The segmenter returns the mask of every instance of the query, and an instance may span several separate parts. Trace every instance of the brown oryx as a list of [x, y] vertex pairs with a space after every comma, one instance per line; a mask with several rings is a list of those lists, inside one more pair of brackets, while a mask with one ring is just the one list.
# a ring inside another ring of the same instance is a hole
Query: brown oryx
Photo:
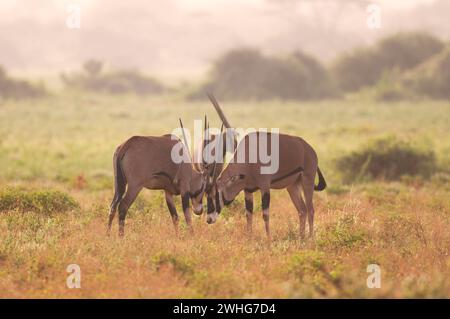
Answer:
[[[180, 119], [185, 145], [176, 136], [169, 134], [157, 137], [153, 136], [133, 136], [117, 148], [113, 156], [115, 194], [111, 204], [109, 217], [108, 228], [109, 234], [117, 208], [119, 212], [119, 235], [123, 237], [125, 220], [127, 212], [139, 193], [144, 188], [165, 191], [165, 198], [176, 232], [178, 228], [178, 216], [172, 195], [181, 195], [183, 212], [188, 226], [192, 232], [192, 228], [189, 199], [191, 199], [194, 211], [198, 215], [202, 214], [203, 207], [202, 200], [207, 184], [208, 171], [194, 169], [190, 155], [187, 142], [182, 124]], [[172, 152], [176, 147], [183, 159], [179, 164], [172, 159]]]
[[[326, 182], [318, 166], [318, 159], [315, 151], [306, 141], [299, 137], [282, 134], [265, 132], [253, 132], [246, 135], [239, 144], [230, 162], [217, 179], [213, 181], [213, 186], [207, 192], [208, 198], [215, 198], [215, 210], [208, 209], [207, 222], [210, 224], [215, 222], [224, 204], [227, 205], [232, 202], [239, 193], [244, 189], [245, 197], [245, 205], [247, 221], [247, 229], [250, 234], [252, 230], [253, 206], [253, 193], [259, 190], [261, 193], [264, 223], [267, 235], [270, 239], [269, 217], [270, 195], [270, 189], [282, 189], [286, 188], [294, 205], [298, 211], [300, 224], [300, 235], [303, 239], [305, 235], [306, 218], [308, 215], [309, 234], [312, 238], [314, 217], [313, 196], [314, 190], [320, 191], [326, 188]], [[273, 157], [275, 151], [278, 155], [278, 169], [274, 172], [262, 174], [262, 169], [268, 163], [262, 163], [259, 155], [262, 139], [264, 139], [266, 148], [265, 152]], [[215, 100], [210, 98], [222, 119], [223, 113]], [[315, 177], [317, 173], [320, 182], [315, 186]], [[257, 154], [256, 160], [251, 160], [252, 156]], [[300, 193], [303, 189], [304, 201]], [[276, 145], [272, 145], [275, 141]]]

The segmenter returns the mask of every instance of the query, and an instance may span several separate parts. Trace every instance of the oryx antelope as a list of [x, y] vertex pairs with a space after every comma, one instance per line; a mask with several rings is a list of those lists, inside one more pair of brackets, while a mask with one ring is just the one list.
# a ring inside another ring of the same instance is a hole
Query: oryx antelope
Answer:
[[[125, 218], [128, 210], [142, 189], [164, 190], [166, 201], [176, 233], [178, 229], [178, 216], [172, 195], [181, 195], [183, 212], [188, 226], [192, 232], [192, 227], [189, 200], [192, 201], [194, 213], [201, 216], [203, 208], [202, 200], [207, 184], [208, 171], [194, 169], [183, 130], [183, 135], [185, 139], [185, 145], [175, 136], [169, 134], [158, 137], [152, 136], [133, 136], [117, 148], [113, 156], [115, 194], [111, 204], [109, 217], [108, 228], [109, 234], [117, 208], [119, 212], [119, 235], [123, 237], [124, 231]], [[181, 142], [183, 160], [180, 164], [174, 162], [171, 156], [172, 149]]]
[[[261, 192], [263, 215], [267, 235], [270, 239], [269, 217], [270, 189], [282, 189], [286, 188], [294, 205], [298, 211], [300, 224], [300, 236], [304, 239], [305, 233], [306, 216], [308, 217], [309, 235], [313, 236], [314, 211], [313, 202], [313, 190], [320, 191], [326, 188], [326, 182], [318, 166], [317, 156], [313, 148], [305, 141], [299, 137], [282, 134], [278, 134], [279, 150], [279, 168], [277, 172], [272, 174], [261, 174], [261, 167], [265, 166], [259, 159], [254, 163], [248, 161], [250, 150], [254, 145], [250, 141], [259, 141], [262, 137], [267, 139], [268, 154], [271, 154], [271, 134], [278, 133], [258, 132], [247, 134], [239, 144], [231, 162], [227, 166], [220, 175], [207, 196], [215, 196], [215, 212], [208, 213], [207, 222], [214, 223], [224, 204], [228, 206], [243, 189], [245, 193], [245, 203], [247, 222], [247, 229], [250, 234], [252, 230], [253, 204], [253, 193], [258, 190]], [[238, 162], [238, 152], [245, 152], [245, 162]], [[318, 185], [315, 185], [316, 172], [319, 179]], [[304, 201], [300, 193], [303, 189]]]
[[[305, 237], [306, 216], [308, 217], [309, 235], [313, 236], [314, 211], [313, 202], [313, 190], [320, 191], [326, 189], [326, 182], [318, 166], [318, 159], [314, 150], [306, 141], [299, 137], [282, 134], [263, 132], [252, 132], [244, 137], [237, 147], [233, 157], [227, 167], [213, 183], [213, 187], [208, 190], [207, 195], [208, 199], [215, 198], [214, 208], [208, 206], [207, 221], [210, 225], [215, 222], [223, 206], [231, 203], [240, 192], [244, 189], [245, 197], [245, 206], [247, 221], [247, 232], [252, 233], [253, 205], [253, 193], [259, 190], [261, 194], [264, 221], [267, 235], [270, 239], [269, 215], [270, 197], [270, 189], [287, 189], [291, 199], [299, 214], [300, 230], [301, 239]], [[267, 154], [273, 154], [271, 142], [272, 138], [271, 134], [278, 134], [275, 139], [278, 143], [278, 154], [279, 168], [275, 173], [267, 174], [262, 174], [261, 169], [263, 165], [258, 156], [256, 161], [249, 161], [251, 151], [259, 155], [259, 149], [249, 149], [255, 147], [259, 147], [261, 137], [267, 141]], [[213, 95], [208, 95], [222, 120], [228, 128], [230, 126]], [[315, 186], [315, 177], [317, 173], [320, 182]], [[238, 154], [244, 154], [244, 162], [238, 160], [243, 158]], [[304, 201], [301, 195], [303, 189]]]

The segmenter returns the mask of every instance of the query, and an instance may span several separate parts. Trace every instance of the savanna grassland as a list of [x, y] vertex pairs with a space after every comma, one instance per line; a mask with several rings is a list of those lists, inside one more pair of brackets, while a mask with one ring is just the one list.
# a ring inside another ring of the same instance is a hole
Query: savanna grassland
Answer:
[[[219, 120], [209, 102], [188, 102], [173, 96], [140, 98], [133, 96], [110, 97], [67, 93], [42, 99], [18, 102], [4, 101], [0, 103], [0, 297], [75, 298], [185, 297], [250, 297], [298, 298], [321, 297], [450, 297], [450, 173], [450, 102], [415, 102], [381, 103], [359, 100], [301, 102], [221, 103], [230, 121], [236, 127], [279, 127], [281, 132], [302, 136], [316, 149], [321, 167], [329, 186], [326, 191], [315, 194], [316, 218], [316, 241], [301, 242], [298, 237], [298, 217], [286, 191], [274, 191], [271, 207], [272, 242], [268, 243], [265, 237], [258, 193], [255, 199], [254, 233], [252, 238], [246, 237], [243, 194], [223, 212], [215, 225], [207, 225], [204, 217], [194, 217], [195, 236], [191, 236], [185, 227], [178, 200], [181, 230], [179, 238], [175, 236], [162, 191], [143, 191], [127, 215], [125, 239], [118, 239], [116, 222], [111, 237], [105, 235], [108, 210], [113, 193], [112, 155], [117, 145], [132, 135], [158, 135], [170, 132], [178, 125], [178, 117], [182, 117], [186, 126], [193, 127], [193, 120], [207, 114], [214, 125], [218, 126]], [[345, 183], [335, 165], [336, 159], [366, 144], [369, 139], [388, 135], [413, 141], [435, 151], [438, 170], [428, 178], [407, 177], [392, 181], [380, 180]], [[368, 289], [366, 284], [368, 264], [381, 265], [381, 289]], [[68, 289], [66, 266], [77, 263], [81, 268], [81, 289]]]

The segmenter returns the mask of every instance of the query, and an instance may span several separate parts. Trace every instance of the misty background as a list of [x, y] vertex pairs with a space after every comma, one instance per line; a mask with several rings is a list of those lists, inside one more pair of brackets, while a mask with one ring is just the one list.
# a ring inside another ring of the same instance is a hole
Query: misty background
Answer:
[[[135, 68], [168, 81], [204, 77], [213, 61], [231, 49], [246, 47], [259, 49], [263, 54], [282, 55], [298, 50], [312, 55], [325, 65], [339, 54], [357, 47], [368, 45], [385, 36], [399, 31], [414, 30], [426, 31], [444, 40], [450, 39], [450, 0], [417, 0], [373, 1], [381, 6], [382, 29], [369, 29], [366, 24], [368, 14], [366, 10], [369, 1], [297, 0], [199, 0], [195, 1], [181, 0], [152, 1], [134, 0], [123, 1], [113, 0], [75, 0], [71, 1], [41, 0], [1, 0], [0, 5], [0, 62], [13, 76], [50, 77], [64, 71], [79, 69], [82, 63], [92, 58], [104, 61], [107, 66], [114, 69]], [[71, 29], [66, 26], [68, 4], [78, 4], [81, 9], [81, 29]]]

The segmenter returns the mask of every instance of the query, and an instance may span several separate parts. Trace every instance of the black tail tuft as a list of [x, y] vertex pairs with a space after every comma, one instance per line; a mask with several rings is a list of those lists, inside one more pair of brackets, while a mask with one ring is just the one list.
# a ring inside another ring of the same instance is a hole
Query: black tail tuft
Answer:
[[319, 181], [318, 185], [315, 185], [314, 188], [315, 191], [320, 191], [324, 190], [327, 186], [326, 182], [318, 166], [317, 168], [317, 172], [319, 180]]
[[119, 152], [120, 148], [116, 150], [116, 151], [113, 158], [114, 172], [114, 184], [115, 192], [114, 197], [111, 203], [111, 211], [115, 211], [125, 192], [126, 188], [126, 182], [122, 170], [120, 163]]

